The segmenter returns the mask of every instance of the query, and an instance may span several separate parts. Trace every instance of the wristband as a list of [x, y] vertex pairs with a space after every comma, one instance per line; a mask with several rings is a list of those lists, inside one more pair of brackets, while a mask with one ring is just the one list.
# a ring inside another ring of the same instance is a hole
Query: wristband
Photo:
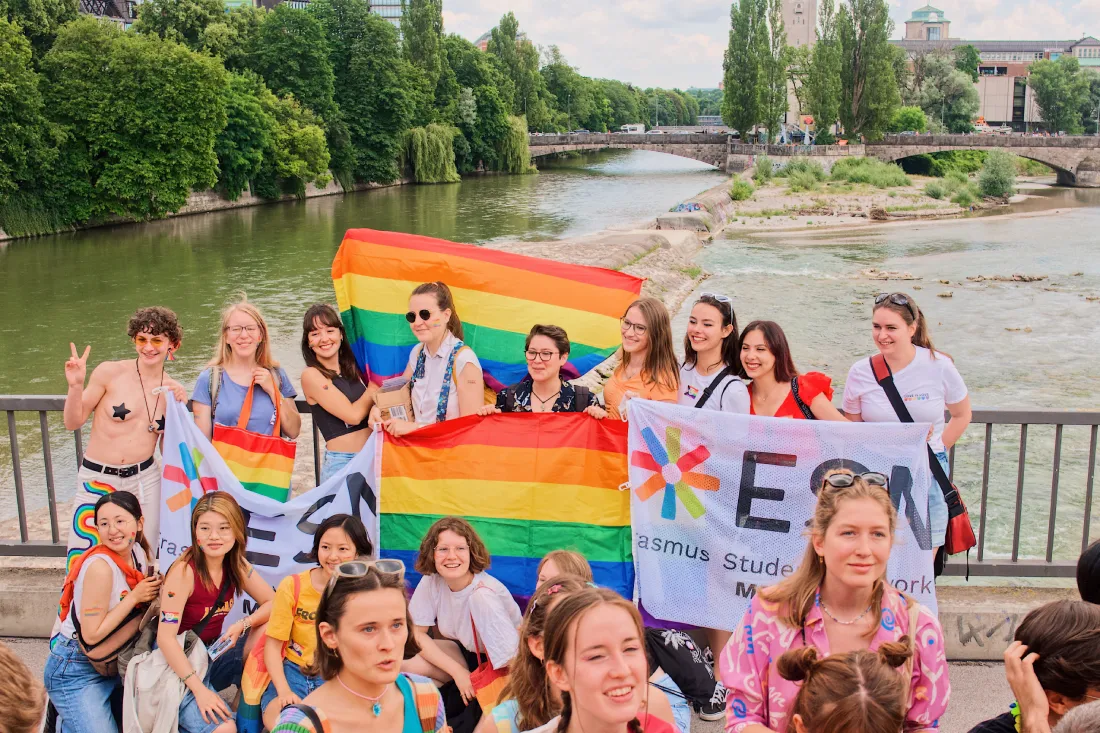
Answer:
[[252, 625], [251, 618], [252, 617], [248, 616], [243, 619], [242, 635], [247, 635]]
[[193, 669], [191, 672], [180, 680], [181, 683], [186, 683], [186, 681], [195, 675], [195, 671]]

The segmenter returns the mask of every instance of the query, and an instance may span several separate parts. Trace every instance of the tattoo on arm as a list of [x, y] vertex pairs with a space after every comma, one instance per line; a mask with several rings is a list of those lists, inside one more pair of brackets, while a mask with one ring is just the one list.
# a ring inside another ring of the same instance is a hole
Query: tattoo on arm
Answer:
[[82, 614], [85, 618], [90, 618], [97, 617], [101, 615], [105, 609], [102, 607], [95, 607], [84, 610]]
[[180, 618], [181, 614], [167, 611], [163, 611], [161, 614], [160, 623], [168, 625], [178, 625], [180, 622]]
[[251, 578], [254, 572], [254, 566], [249, 566], [248, 571], [246, 575], [246, 579]]

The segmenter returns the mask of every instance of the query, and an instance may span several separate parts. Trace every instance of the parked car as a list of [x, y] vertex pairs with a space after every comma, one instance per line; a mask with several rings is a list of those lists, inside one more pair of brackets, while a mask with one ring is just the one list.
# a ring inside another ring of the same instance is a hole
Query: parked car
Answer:
[[650, 135], [659, 134], [665, 134], [665, 132], [660, 130], [657, 130], [653, 129], [655, 130], [650, 130], [645, 133], [646, 134]]
[[572, 131], [572, 134], [591, 134], [589, 130], [585, 129], [579, 129]]

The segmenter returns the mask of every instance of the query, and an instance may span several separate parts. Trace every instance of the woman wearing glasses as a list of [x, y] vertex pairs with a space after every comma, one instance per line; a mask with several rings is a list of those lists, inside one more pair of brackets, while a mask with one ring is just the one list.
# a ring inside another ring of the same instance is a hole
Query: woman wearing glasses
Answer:
[[392, 419], [381, 421], [377, 408], [371, 410], [371, 423], [382, 422], [386, 431], [395, 436], [405, 435], [421, 426], [476, 413], [485, 400], [482, 368], [473, 350], [462, 343], [463, 329], [449, 286], [440, 281], [418, 285], [410, 297], [406, 318], [418, 343], [411, 352], [403, 376], [410, 380], [414, 421]]
[[275, 419], [275, 400], [280, 400], [281, 434], [293, 440], [300, 432], [301, 418], [294, 403], [296, 391], [289, 377], [276, 361], [270, 345], [268, 327], [259, 310], [252, 304], [242, 300], [223, 311], [219, 341], [213, 358], [206, 369], [199, 375], [192, 397], [192, 407], [196, 423], [208, 438], [212, 437], [213, 423], [230, 426], [236, 425], [248, 393], [253, 390], [252, 410], [246, 430], [271, 436]]
[[946, 709], [950, 691], [942, 630], [934, 613], [894, 588], [886, 579], [887, 564], [894, 541], [898, 517], [886, 487], [887, 477], [879, 472], [855, 475], [847, 471], [831, 471], [824, 477], [810, 525], [810, 536], [803, 560], [797, 570], [780, 584], [763, 589], [755, 596], [720, 658], [721, 679], [727, 688], [728, 733], [785, 733], [796, 729], [789, 723], [799, 684], [783, 678], [774, 662], [791, 649], [813, 646], [821, 657], [864, 649], [874, 652], [887, 643], [898, 642], [915, 651], [914, 660], [906, 664], [906, 731], [933, 731]]
[[607, 416], [587, 387], [575, 387], [560, 378], [561, 367], [567, 362], [570, 351], [570, 343], [565, 330], [557, 326], [536, 324], [530, 331], [525, 343], [525, 355], [528, 366], [528, 375], [518, 383], [498, 392], [495, 405], [485, 405], [478, 410], [479, 415], [498, 414], [502, 412], [584, 412], [600, 420]]
[[677, 398], [679, 365], [673, 347], [669, 314], [662, 302], [653, 297], [644, 297], [631, 304], [621, 319], [622, 344], [619, 352], [621, 361], [604, 387], [604, 399], [608, 416], [622, 420], [626, 402], [633, 397], [675, 403]]
[[311, 671], [326, 681], [302, 701], [283, 709], [271, 733], [357, 733], [366, 729], [376, 733], [437, 733], [448, 727], [441, 696], [432, 682], [402, 672], [403, 658], [417, 654], [418, 648], [412, 632], [402, 562], [392, 560], [352, 561], [338, 565], [321, 598], [316, 615], [316, 657]]
[[[946, 450], [956, 443], [971, 422], [972, 412], [966, 386], [951, 357], [933, 348], [925, 315], [911, 297], [903, 293], [884, 293], [876, 297], [872, 319], [872, 333], [875, 343], [893, 374], [894, 383], [914, 421], [931, 423], [928, 443], [946, 474], [949, 470]], [[844, 392], [843, 407], [849, 420], [870, 422], [898, 422], [899, 418], [882, 387], [877, 383], [868, 357], [854, 363], [850, 369]], [[947, 505], [939, 485], [933, 479], [928, 491], [928, 502], [932, 547], [937, 548], [944, 544], [948, 518]], [[951, 420], [945, 424], [944, 409], [950, 412]]]
[[703, 292], [692, 308], [684, 341], [685, 360], [679, 371], [680, 386], [678, 404], [717, 411], [748, 414], [750, 410], [749, 392], [738, 376], [741, 369], [738, 328], [732, 300], [725, 295]]

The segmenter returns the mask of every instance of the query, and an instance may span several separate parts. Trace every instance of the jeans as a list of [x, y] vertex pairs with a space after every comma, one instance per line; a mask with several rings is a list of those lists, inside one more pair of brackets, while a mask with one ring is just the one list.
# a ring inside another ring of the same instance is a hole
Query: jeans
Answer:
[[[320, 677], [306, 675], [298, 664], [283, 658], [283, 671], [290, 689], [299, 699], [303, 699], [323, 684], [324, 680]], [[268, 705], [277, 698], [278, 694], [273, 683], [269, 683], [262, 696], [261, 705], [261, 710], [266, 710]]]
[[[928, 499], [929, 521], [931, 532], [931, 544], [934, 549], [944, 545], [949, 515], [947, 504], [937, 480], [933, 477], [928, 490]], [[946, 452], [937, 452], [936, 457], [946, 473], [950, 472], [948, 457]]]
[[57, 733], [118, 733], [119, 727], [112, 712], [111, 696], [122, 684], [120, 677], [107, 678], [96, 672], [75, 641], [71, 639], [60, 639], [51, 650], [46, 662], [43, 677], [44, 684], [50, 699], [61, 718]]
[[[243, 650], [249, 636], [242, 635], [234, 645], [217, 659], [210, 663], [204, 682], [206, 687], [218, 693], [232, 685], [240, 686], [243, 669]], [[210, 724], [203, 720], [202, 713], [192, 692], [187, 690], [179, 708], [179, 722], [178, 726], [180, 733], [211, 733], [221, 724], [221, 720], [216, 718]]]
[[319, 482], [323, 483], [341, 471], [357, 454], [350, 452], [326, 451], [325, 457], [322, 464], [322, 468]]

